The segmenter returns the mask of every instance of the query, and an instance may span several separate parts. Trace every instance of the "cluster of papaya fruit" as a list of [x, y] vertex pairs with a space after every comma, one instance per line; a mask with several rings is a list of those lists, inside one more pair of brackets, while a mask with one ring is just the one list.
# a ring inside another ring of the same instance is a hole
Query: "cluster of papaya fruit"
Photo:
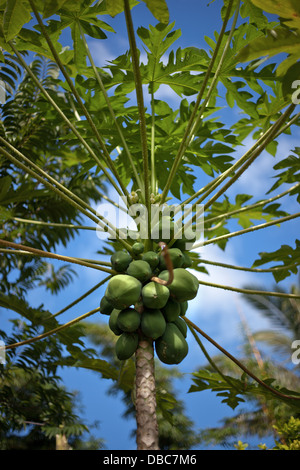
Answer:
[[185, 358], [188, 352], [188, 344], [186, 340], [187, 328], [185, 321], [181, 317], [185, 315], [188, 307], [188, 301], [196, 297], [199, 286], [198, 279], [185, 268], [191, 267], [191, 260], [187, 252], [175, 246], [168, 249], [168, 259], [172, 264], [172, 282], [169, 283], [170, 270], [166, 264], [166, 259], [162, 251], [150, 251], [144, 252], [144, 243], [136, 242], [132, 246], [133, 257], [126, 251], [116, 251], [111, 257], [112, 268], [117, 273], [109, 281], [105, 293], [100, 302], [100, 312], [105, 315], [109, 315], [109, 327], [118, 338], [115, 347], [117, 357], [121, 360], [129, 359], [136, 351], [141, 334], [153, 340], [158, 358], [165, 364], [178, 364]]

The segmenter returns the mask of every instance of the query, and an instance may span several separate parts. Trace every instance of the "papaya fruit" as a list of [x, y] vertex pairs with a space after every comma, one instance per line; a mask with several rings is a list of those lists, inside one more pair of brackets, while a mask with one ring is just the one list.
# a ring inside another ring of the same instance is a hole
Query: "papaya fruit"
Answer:
[[188, 302], [186, 301], [182, 301], [184, 302], [180, 302], [180, 316], [184, 316], [185, 315], [188, 308]]
[[165, 306], [161, 309], [163, 314], [166, 321], [171, 322], [175, 320], [175, 319], [179, 317], [181, 311], [181, 307], [179, 302], [178, 302], [174, 299], [170, 297], [169, 298]]
[[119, 272], [125, 272], [129, 264], [132, 260], [131, 256], [126, 252], [122, 251], [118, 251], [114, 253], [113, 254], [110, 259], [111, 259], [112, 268], [116, 271]]
[[187, 325], [185, 321], [179, 316], [178, 316], [173, 322], [181, 332], [186, 339], [187, 336]]
[[148, 337], [154, 340], [161, 336], [164, 332], [166, 327], [166, 322], [164, 317], [162, 313], [159, 309], [144, 309], [141, 316], [141, 329], [144, 334]]
[[[196, 297], [199, 287], [199, 283], [197, 278], [191, 273], [183, 268], [177, 268], [173, 270], [174, 278], [172, 282], [168, 287], [172, 296], [179, 302], [190, 300]], [[169, 277], [169, 274], [167, 270], [165, 270], [160, 273], [158, 277], [162, 279], [167, 281]]]
[[139, 255], [139, 254], [143, 253], [144, 249], [144, 244], [141, 242], [137, 242], [132, 245], [132, 250], [135, 255]]
[[155, 347], [156, 353], [158, 357], [163, 363], [168, 364], [178, 364], [185, 358], [188, 353], [188, 344], [182, 333], [174, 323], [171, 322], [166, 324], [166, 329], [162, 336], [155, 340]]
[[114, 308], [110, 315], [108, 324], [109, 326], [109, 327], [114, 334], [118, 336], [121, 334], [122, 334], [122, 330], [117, 326], [117, 321], [120, 310]]
[[128, 309], [121, 310], [119, 314], [118, 313], [117, 323], [117, 327], [123, 331], [124, 332], [133, 332], [137, 330], [140, 325], [141, 317], [141, 316], [138, 311], [133, 308], [126, 308]]
[[158, 265], [159, 263], [159, 254], [153, 251], [148, 251], [142, 255], [142, 259], [147, 262], [150, 266], [153, 271]]
[[130, 358], [135, 352], [137, 348], [138, 344], [138, 335], [137, 333], [133, 333], [123, 332], [119, 337], [116, 342], [115, 347], [115, 351], [117, 356], [119, 360], [126, 360]]
[[159, 309], [165, 306], [167, 302], [170, 295], [169, 289], [165, 286], [157, 283], [153, 281], [151, 281], [144, 285], [142, 289], [142, 300], [145, 307], [155, 309]]
[[126, 274], [117, 274], [110, 279], [105, 292], [105, 296], [114, 308], [121, 310], [129, 307], [137, 302], [141, 294], [142, 285], [140, 281], [133, 277]]
[[168, 243], [173, 236], [176, 229], [176, 225], [170, 216], [162, 216], [160, 220], [155, 224], [151, 231], [151, 239], [155, 241], [157, 243], [161, 241], [167, 243]]
[[[167, 250], [169, 251], [168, 252], [171, 262], [172, 260], [173, 269], [181, 267], [183, 263], [184, 259], [184, 257], [182, 251], [177, 248], [171, 248]], [[160, 254], [159, 261], [159, 269], [160, 271], [168, 269], [167, 268], [165, 262], [164, 256]]]
[[152, 275], [152, 270], [150, 266], [146, 261], [142, 260], [133, 260], [129, 265], [126, 271], [127, 274], [137, 279], [142, 282], [149, 280]]
[[101, 299], [100, 304], [100, 313], [106, 315], [110, 315], [114, 307], [112, 306], [106, 298], [104, 295]]
[[192, 266], [192, 260], [188, 253], [186, 252], [184, 253], [183, 254], [183, 262], [181, 267], [184, 268], [188, 268]]

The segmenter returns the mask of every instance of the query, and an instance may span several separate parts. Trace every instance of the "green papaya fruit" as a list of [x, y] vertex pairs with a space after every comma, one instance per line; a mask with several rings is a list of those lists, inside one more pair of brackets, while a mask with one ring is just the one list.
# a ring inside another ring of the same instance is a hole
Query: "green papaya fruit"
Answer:
[[[169, 256], [172, 262], [173, 268], [173, 269], [181, 267], [183, 263], [184, 259], [184, 257], [182, 251], [177, 248], [170, 248], [168, 251]], [[166, 270], [167, 268], [165, 262], [164, 256], [160, 254], [159, 261], [159, 270]]]
[[150, 266], [153, 271], [158, 265], [159, 263], [159, 254], [153, 251], [148, 251], [142, 255], [142, 259], [147, 262]]
[[192, 266], [192, 260], [188, 253], [186, 252], [184, 253], [183, 254], [183, 263], [181, 267], [184, 268], [188, 268]]
[[117, 356], [119, 360], [126, 360], [130, 358], [135, 352], [137, 348], [138, 344], [138, 335], [137, 333], [133, 333], [123, 332], [119, 337], [116, 342], [115, 347], [115, 351]]
[[135, 255], [139, 255], [139, 254], [143, 253], [144, 249], [144, 244], [141, 242], [137, 242], [132, 245], [132, 250]]
[[155, 347], [156, 353], [158, 357], [163, 363], [168, 364], [179, 364], [186, 356], [188, 352], [188, 344], [182, 333], [174, 323], [171, 322], [166, 324], [166, 329], [162, 336], [155, 340]]
[[122, 310], [136, 303], [141, 295], [142, 284], [139, 280], [133, 277], [126, 274], [119, 274], [112, 277], [109, 281], [105, 292], [105, 296], [110, 303], [117, 309]]
[[[174, 278], [172, 282], [168, 287], [172, 296], [179, 302], [190, 300], [196, 297], [199, 287], [199, 282], [197, 278], [191, 273], [183, 268], [177, 268], [173, 270]], [[169, 277], [169, 273], [166, 269], [159, 274], [159, 278], [167, 281]]]
[[126, 272], [129, 275], [137, 279], [142, 282], [144, 282], [148, 280], [152, 277], [152, 270], [150, 266], [146, 261], [140, 260], [133, 260], [129, 265]]
[[185, 321], [179, 316], [173, 322], [181, 332], [186, 339], [187, 336], [187, 325]]
[[152, 281], [145, 285], [142, 289], [142, 299], [144, 306], [148, 308], [159, 309], [165, 306], [168, 300], [170, 293], [169, 289], [165, 286]]
[[114, 309], [111, 313], [109, 318], [109, 322], [108, 323], [109, 327], [114, 334], [118, 336], [121, 334], [122, 334], [122, 330], [117, 326], [117, 321], [120, 310]]
[[169, 298], [165, 306], [161, 309], [163, 314], [166, 321], [171, 322], [175, 320], [180, 315], [181, 309], [180, 303], [178, 302], [174, 299], [170, 297]]
[[105, 296], [104, 295], [101, 299], [100, 304], [100, 313], [106, 315], [110, 315], [114, 307], [109, 303]]
[[122, 251], [117, 251], [110, 257], [111, 261], [112, 267], [115, 271], [120, 272], [125, 272], [129, 264], [132, 260], [132, 258], [129, 254], [129, 253]]
[[180, 302], [180, 316], [184, 316], [185, 315], [188, 308], [188, 302], [186, 301], [182, 301], [184, 302]]
[[170, 216], [162, 216], [160, 220], [155, 224], [151, 231], [151, 239], [155, 241], [157, 243], [161, 241], [167, 243], [168, 243], [173, 236], [176, 229], [176, 225]]
[[154, 339], [154, 340], [161, 336], [164, 332], [166, 327], [166, 322], [164, 317], [162, 313], [159, 309], [144, 309], [141, 316], [141, 329], [144, 334], [148, 337]]
[[137, 330], [140, 325], [141, 317], [141, 316], [138, 311], [132, 308], [128, 308], [121, 311], [120, 312], [117, 319], [117, 324], [118, 328], [125, 332], [133, 332]]

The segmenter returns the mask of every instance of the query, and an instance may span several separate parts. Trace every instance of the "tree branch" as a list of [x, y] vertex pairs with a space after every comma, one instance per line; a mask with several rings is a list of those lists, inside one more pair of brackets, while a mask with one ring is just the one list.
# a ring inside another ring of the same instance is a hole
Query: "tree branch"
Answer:
[[14, 348], [35, 342], [51, 335], [58, 333], [58, 332], [71, 326], [92, 315], [100, 310], [100, 307], [97, 308], [86, 313], [64, 324], [59, 326], [56, 328], [37, 336], [20, 342], [15, 343], [5, 346], [5, 350], [13, 349]]
[[[38, 249], [21, 244], [15, 243], [0, 239], [0, 245], [14, 248], [18, 250], [23, 250], [26, 252], [31, 253], [38, 256], [55, 259], [57, 260], [64, 261], [99, 270], [111, 274], [118, 274], [114, 270], [99, 266], [97, 264], [85, 262], [80, 260], [80, 259], [67, 256], [60, 255]], [[23, 254], [25, 253], [20, 253]]]
[[300, 295], [283, 293], [268, 291], [263, 291], [251, 289], [238, 288], [230, 286], [203, 281], [199, 280], [199, 284], [210, 287], [213, 287], [240, 293], [254, 295], [271, 296], [285, 298], [289, 298], [300, 299]]

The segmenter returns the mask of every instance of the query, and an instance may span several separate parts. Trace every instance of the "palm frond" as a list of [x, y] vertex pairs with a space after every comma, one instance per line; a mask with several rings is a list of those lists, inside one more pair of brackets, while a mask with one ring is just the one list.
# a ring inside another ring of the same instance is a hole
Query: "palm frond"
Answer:
[[[300, 328], [300, 302], [291, 302], [291, 300], [278, 297], [273, 297], [266, 295], [262, 295], [258, 296], [254, 295], [244, 295], [245, 300], [255, 307], [264, 317], [270, 319], [272, 323], [272, 327], [277, 328], [286, 332], [293, 332], [295, 338], [299, 338]], [[274, 292], [286, 293], [286, 291], [276, 284], [274, 287]], [[258, 286], [246, 286], [248, 289], [254, 289]], [[259, 288], [261, 291], [266, 290], [260, 287]]]
[[52, 264], [47, 263], [47, 271], [45, 277], [39, 282], [39, 286], [45, 286], [47, 290], [48, 290], [53, 294], [57, 294], [60, 290], [64, 288], [72, 282], [74, 278], [77, 274], [75, 270], [68, 265], [64, 265], [56, 270]]

